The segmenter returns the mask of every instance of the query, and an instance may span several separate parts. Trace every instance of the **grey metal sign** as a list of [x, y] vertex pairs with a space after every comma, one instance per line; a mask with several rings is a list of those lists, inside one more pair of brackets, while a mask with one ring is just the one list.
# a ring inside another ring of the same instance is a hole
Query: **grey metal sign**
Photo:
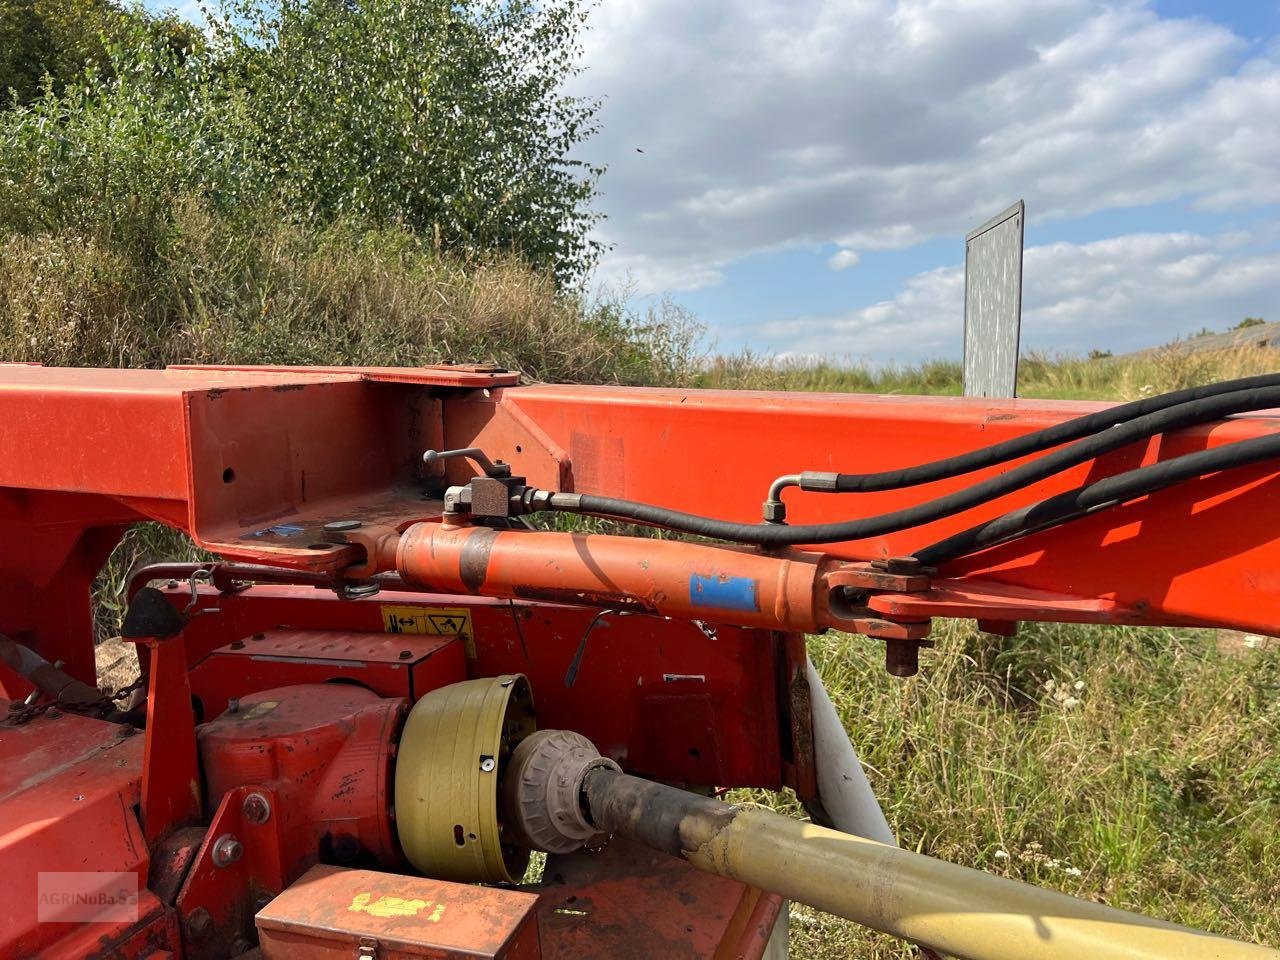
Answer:
[[1021, 200], [966, 236], [964, 343], [964, 392], [966, 396], [1015, 397], [1019, 352], [1025, 208]]

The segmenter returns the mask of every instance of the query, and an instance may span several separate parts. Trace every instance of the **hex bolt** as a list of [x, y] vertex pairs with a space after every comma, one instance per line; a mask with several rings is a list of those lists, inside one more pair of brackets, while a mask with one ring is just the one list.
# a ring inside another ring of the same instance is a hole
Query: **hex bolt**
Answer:
[[268, 798], [260, 792], [252, 792], [245, 797], [242, 806], [242, 815], [251, 823], [259, 825], [267, 822], [271, 815], [271, 807]]
[[244, 851], [243, 844], [233, 835], [228, 833], [221, 836], [214, 843], [211, 859], [215, 867], [224, 868], [238, 862], [243, 856]]
[[205, 907], [199, 907], [192, 912], [187, 919], [185, 924], [187, 936], [192, 942], [200, 942], [208, 938], [213, 930], [213, 921], [211, 915]]

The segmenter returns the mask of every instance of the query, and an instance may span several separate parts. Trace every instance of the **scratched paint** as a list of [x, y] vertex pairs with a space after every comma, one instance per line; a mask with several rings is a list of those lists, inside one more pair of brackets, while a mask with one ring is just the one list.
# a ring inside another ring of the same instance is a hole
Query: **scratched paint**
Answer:
[[757, 582], [753, 579], [745, 577], [734, 577], [723, 575], [701, 575], [696, 573], [691, 575], [689, 585], [690, 604], [694, 606], [715, 608], [724, 610], [759, 611]]

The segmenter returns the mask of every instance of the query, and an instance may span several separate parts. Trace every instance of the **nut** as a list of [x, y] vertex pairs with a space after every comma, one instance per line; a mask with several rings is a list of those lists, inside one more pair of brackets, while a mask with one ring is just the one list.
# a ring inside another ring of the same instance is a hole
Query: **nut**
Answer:
[[189, 939], [195, 942], [206, 940], [213, 931], [213, 920], [208, 910], [202, 906], [194, 910], [186, 920], [186, 932]]
[[246, 820], [254, 824], [264, 824], [271, 816], [271, 807], [268, 798], [260, 792], [252, 792], [245, 797], [242, 806], [242, 813]]
[[786, 508], [784, 503], [779, 500], [766, 500], [763, 505], [763, 518], [765, 522], [772, 523], [782, 523], [786, 518]]
[[244, 850], [243, 845], [233, 834], [224, 834], [215, 841], [211, 856], [214, 866], [220, 868], [227, 867], [239, 861], [243, 856]]

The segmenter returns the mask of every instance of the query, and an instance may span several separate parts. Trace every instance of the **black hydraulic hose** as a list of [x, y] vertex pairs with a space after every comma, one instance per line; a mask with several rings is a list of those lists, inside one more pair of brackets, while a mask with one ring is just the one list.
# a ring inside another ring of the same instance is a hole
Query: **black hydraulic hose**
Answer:
[[1241, 467], [1280, 456], [1280, 433], [1227, 444], [1221, 447], [1189, 454], [1106, 478], [1019, 509], [963, 531], [915, 552], [914, 556], [927, 566], [933, 566], [1072, 521], [1086, 515], [1131, 501], [1184, 481], [1209, 474]]
[[781, 490], [788, 486], [798, 486], [805, 490], [829, 492], [870, 492], [896, 489], [954, 477], [1036, 453], [1088, 436], [1143, 416], [1193, 401], [1238, 391], [1280, 386], [1280, 374], [1265, 374], [1176, 391], [1111, 407], [1028, 434], [952, 457], [900, 469], [863, 474], [853, 474], [811, 471], [780, 478], [771, 490], [770, 499], [776, 501]]
[[587, 494], [552, 494], [547, 508], [558, 511], [589, 514], [656, 526], [710, 538], [771, 547], [838, 542], [877, 536], [919, 526], [958, 513], [1027, 486], [1100, 455], [1154, 435], [1218, 419], [1234, 413], [1280, 406], [1280, 386], [1231, 392], [1191, 401], [1122, 423], [997, 476], [952, 493], [891, 513], [832, 523], [789, 526], [732, 522], [677, 511], [659, 506]]

